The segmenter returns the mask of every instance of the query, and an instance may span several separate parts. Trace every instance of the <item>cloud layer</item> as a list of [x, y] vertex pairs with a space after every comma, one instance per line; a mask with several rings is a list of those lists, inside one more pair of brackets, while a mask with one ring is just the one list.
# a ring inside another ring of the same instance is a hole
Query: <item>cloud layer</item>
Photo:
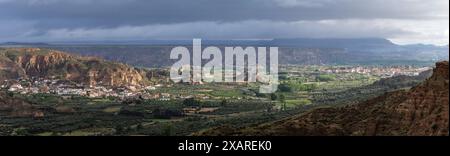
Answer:
[[186, 39], [196, 37], [216, 39], [255, 39], [309, 37], [327, 37], [340, 38], [363, 37], [379, 37], [388, 38], [402, 44], [418, 43], [448, 44], [449, 28], [449, 0], [443, 0], [194, 0], [190, 1], [182, 0], [0, 0], [0, 41], [52, 41], [95, 40], [114, 39], [121, 40], [144, 39]]

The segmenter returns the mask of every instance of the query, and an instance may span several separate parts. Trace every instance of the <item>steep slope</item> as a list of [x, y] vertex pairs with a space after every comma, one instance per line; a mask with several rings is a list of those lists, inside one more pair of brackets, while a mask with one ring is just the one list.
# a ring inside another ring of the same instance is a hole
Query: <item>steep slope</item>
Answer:
[[235, 129], [232, 127], [221, 127], [201, 132], [195, 135], [253, 135], [312, 136], [356, 135], [372, 136], [376, 135], [389, 136], [393, 135], [408, 136], [434, 136], [449, 135], [449, 69], [448, 62], [438, 62], [431, 77], [421, 84], [407, 91], [403, 90], [394, 92], [386, 93], [385, 95], [354, 105], [336, 108], [324, 108], [316, 109], [307, 113], [279, 121], [248, 128], [240, 129]]
[[83, 57], [72, 55], [58, 51], [45, 49], [33, 48], [11, 48], [9, 49], [0, 49], [0, 80], [24, 77], [55, 78], [87, 84], [98, 84], [114, 86], [129, 85], [136, 85], [145, 83], [146, 78], [137, 70], [124, 64], [106, 61], [92, 57]]
[[26, 77], [25, 71], [22, 69], [15, 63], [7, 58], [7, 57], [0, 55], [0, 81], [11, 79], [14, 79], [20, 77]]

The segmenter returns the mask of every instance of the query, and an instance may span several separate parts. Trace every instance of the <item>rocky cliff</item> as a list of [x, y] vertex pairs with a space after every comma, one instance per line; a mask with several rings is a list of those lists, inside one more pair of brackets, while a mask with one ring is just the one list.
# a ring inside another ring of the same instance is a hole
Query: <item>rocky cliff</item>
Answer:
[[111, 62], [92, 57], [84, 57], [72, 55], [62, 52], [53, 50], [34, 48], [12, 48], [10, 49], [0, 49], [0, 80], [24, 77], [55, 78], [87, 84], [99, 84], [112, 86], [131, 85], [136, 85], [145, 83], [146, 77], [142, 75], [139, 71], [127, 65], [119, 63]]
[[433, 72], [433, 75], [424, 82], [417, 86], [409, 90], [404, 90], [386, 93], [385, 95], [374, 98], [359, 104], [336, 108], [322, 108], [313, 110], [307, 113], [279, 121], [242, 129], [236, 129], [232, 127], [220, 127], [202, 132], [195, 135], [252, 135], [263, 136], [270, 135], [293, 136], [350, 136], [354, 135], [359, 136], [442, 136], [449, 136], [449, 67], [448, 62], [438, 62]]

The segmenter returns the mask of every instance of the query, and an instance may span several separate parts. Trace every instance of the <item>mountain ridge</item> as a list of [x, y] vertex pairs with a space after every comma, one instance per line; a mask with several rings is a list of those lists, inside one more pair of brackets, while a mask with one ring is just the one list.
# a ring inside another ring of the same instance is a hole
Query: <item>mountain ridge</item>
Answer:
[[[445, 47], [445, 46], [430, 44], [419, 43], [415, 44], [409, 44], [403, 45], [397, 44], [386, 38], [367, 37], [365, 38], [284, 38], [262, 39], [203, 39], [203, 45], [233, 45], [235, 46], [240, 45], [259, 46], [257, 45], [276, 46], [281, 46], [285, 45], [290, 46], [297, 46], [301, 45], [301, 47], [313, 48], [312, 45], [318, 45], [334, 48], [342, 47], [343, 45], [356, 44], [376, 44], [380, 45], [397, 46], [415, 46], [426, 47], [430, 48]], [[87, 44], [96, 45], [94, 44], [117, 45], [125, 45], [129, 44], [162, 46], [163, 45], [192, 45], [192, 40], [185, 39], [169, 40], [164, 39], [162, 40], [155, 39], [153, 40], [125, 40], [117, 41], [113, 40], [95, 41], [77, 41], [55, 42], [6, 42], [0, 43], [0, 45], [32, 45], [36, 46], [57, 45], [68, 45]]]
[[[401, 45], [395, 44], [388, 39], [378, 38], [293, 38], [280, 39], [260, 40], [202, 40], [202, 47], [212, 46], [216, 46], [223, 50], [227, 46], [260, 47], [279, 47], [279, 59], [281, 64], [312, 65], [381, 65], [424, 65], [429, 66], [438, 61], [449, 59], [448, 50], [448, 46], [438, 46], [422, 44], [408, 45]], [[167, 67], [172, 65], [176, 61], [170, 59], [170, 51], [176, 46], [185, 46], [192, 49], [192, 40], [138, 40], [136, 41], [120, 41], [76, 42], [69, 42], [49, 43], [49, 45], [34, 46], [32, 45], [23, 45], [23, 47], [38, 47], [63, 51], [79, 55], [88, 56], [95, 56], [112, 61], [116, 61], [126, 63], [135, 66], [152, 68], [157, 67]], [[20, 47], [20, 45], [15, 45], [14, 47]]]

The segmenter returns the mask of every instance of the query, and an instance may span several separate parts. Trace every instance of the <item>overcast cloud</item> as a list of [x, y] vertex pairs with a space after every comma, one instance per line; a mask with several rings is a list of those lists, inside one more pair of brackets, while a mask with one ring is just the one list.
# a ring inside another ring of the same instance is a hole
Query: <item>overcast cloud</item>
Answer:
[[310, 37], [319, 38], [341, 38], [378, 37], [387, 38], [401, 44], [424, 43], [446, 45], [449, 39], [449, 0], [443, 0], [0, 0], [0, 42], [13, 41], [45, 42], [50, 41], [114, 40], [157, 39], [190, 39], [197, 37], [208, 39], [260, 39], [283, 38], [306, 38]]

